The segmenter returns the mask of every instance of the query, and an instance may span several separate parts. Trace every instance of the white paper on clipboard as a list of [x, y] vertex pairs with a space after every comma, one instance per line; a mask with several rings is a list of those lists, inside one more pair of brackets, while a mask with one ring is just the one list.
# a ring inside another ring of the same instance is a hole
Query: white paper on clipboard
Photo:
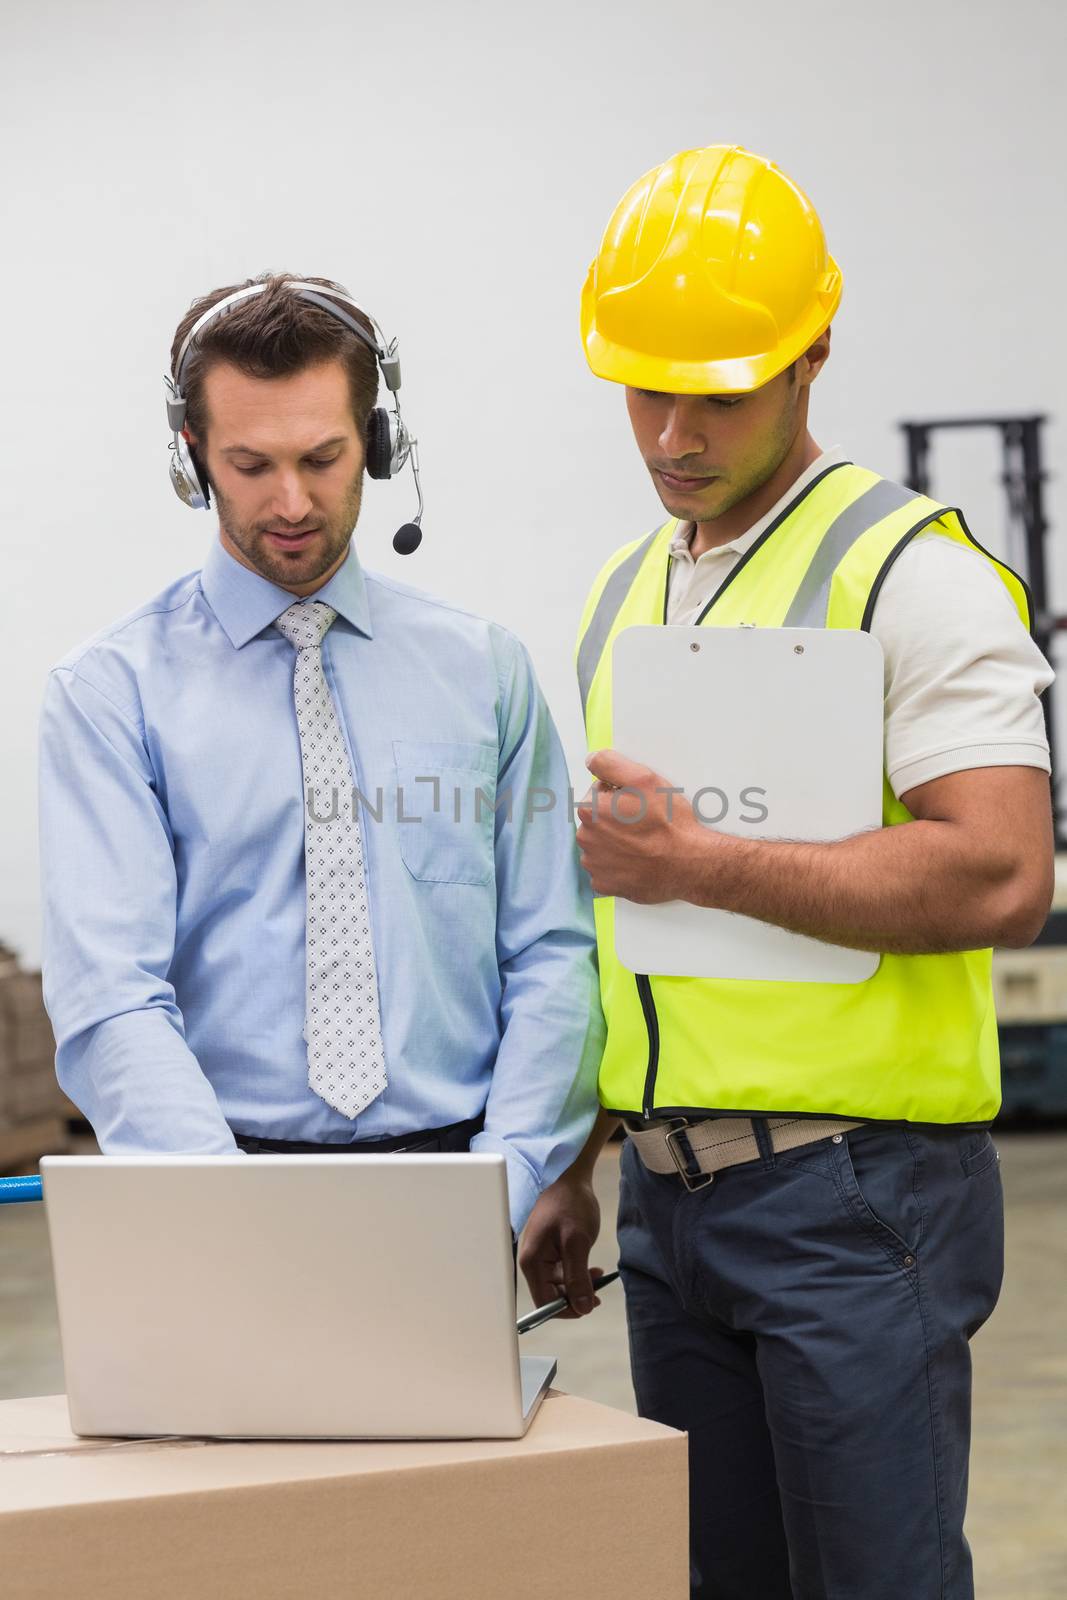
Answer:
[[[613, 646], [614, 749], [652, 768], [698, 803], [702, 818], [716, 830], [751, 838], [826, 842], [880, 826], [883, 764], [883, 652], [876, 638], [859, 630], [740, 627], [633, 626], [620, 632]], [[615, 941], [620, 962], [636, 973], [738, 979], [855, 983], [870, 977], [880, 964], [878, 953], [845, 949], [741, 915], [679, 901], [647, 906], [616, 898]]]

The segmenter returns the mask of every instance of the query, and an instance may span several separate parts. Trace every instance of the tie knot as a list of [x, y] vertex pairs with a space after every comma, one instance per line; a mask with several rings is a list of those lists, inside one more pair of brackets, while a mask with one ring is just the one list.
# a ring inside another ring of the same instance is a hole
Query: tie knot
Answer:
[[318, 647], [337, 615], [336, 610], [325, 603], [313, 601], [295, 603], [277, 618], [273, 624], [297, 650]]

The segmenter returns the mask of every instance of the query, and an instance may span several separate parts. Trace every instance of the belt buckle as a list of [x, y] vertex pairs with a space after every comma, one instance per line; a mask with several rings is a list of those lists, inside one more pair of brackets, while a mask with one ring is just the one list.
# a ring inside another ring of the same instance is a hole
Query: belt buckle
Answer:
[[685, 1118], [679, 1118], [674, 1120], [665, 1135], [665, 1144], [688, 1191], [692, 1193], [707, 1187], [713, 1182], [714, 1174], [701, 1172], [695, 1177], [689, 1172], [686, 1159], [674, 1142], [675, 1138], [693, 1125]]

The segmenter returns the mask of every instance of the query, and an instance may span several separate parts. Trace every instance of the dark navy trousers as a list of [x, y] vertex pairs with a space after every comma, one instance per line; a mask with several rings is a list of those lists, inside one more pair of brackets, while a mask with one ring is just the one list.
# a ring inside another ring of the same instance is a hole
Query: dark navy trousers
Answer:
[[640, 1413], [689, 1433], [692, 1596], [714, 1600], [972, 1600], [971, 1556], [963, 1533], [970, 1435], [971, 1370], [968, 1340], [993, 1311], [1003, 1271], [1003, 1202], [997, 1151], [988, 1131], [922, 1131], [871, 1125], [786, 1153], [766, 1157], [719, 1173], [707, 1188], [689, 1193], [680, 1178], [649, 1173], [628, 1141], [622, 1155], [619, 1237], [635, 1391]]

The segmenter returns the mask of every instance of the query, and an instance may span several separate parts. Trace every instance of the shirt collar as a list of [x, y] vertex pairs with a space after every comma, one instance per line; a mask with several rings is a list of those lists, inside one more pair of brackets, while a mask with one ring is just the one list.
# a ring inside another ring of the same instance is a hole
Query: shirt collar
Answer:
[[[267, 627], [300, 598], [246, 567], [228, 552], [216, 536], [205, 560], [200, 579], [200, 586], [215, 615], [235, 648], [239, 649]], [[355, 629], [367, 637], [373, 637], [365, 580], [354, 546], [350, 545], [345, 561], [325, 585], [307, 598], [327, 603]]]
[[[746, 531], [733, 540], [705, 552], [697, 560], [729, 553], [744, 554], [788, 505], [818, 476], [832, 466], [841, 464], [846, 458], [842, 449], [835, 447], [824, 451], [797, 478], [775, 504]], [[696, 565], [691, 555], [690, 546], [695, 529], [693, 522], [678, 522], [668, 550], [673, 558]]]

